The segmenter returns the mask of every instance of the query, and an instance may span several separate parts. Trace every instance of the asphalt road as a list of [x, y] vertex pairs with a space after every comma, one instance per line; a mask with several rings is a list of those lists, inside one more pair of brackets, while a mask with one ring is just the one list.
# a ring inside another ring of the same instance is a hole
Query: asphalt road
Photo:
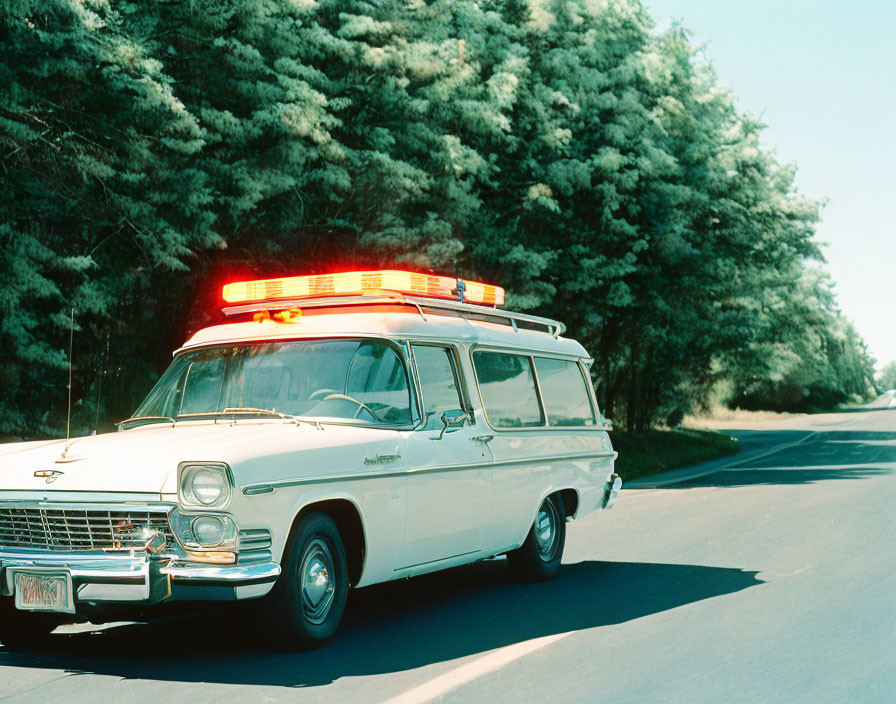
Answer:
[[264, 634], [232, 626], [240, 612], [107, 627], [67, 627], [57, 630], [45, 652], [19, 653], [0, 647], [0, 702], [113, 702], [188, 701], [192, 703], [307, 701], [421, 702], [437, 699], [460, 702], [528, 701], [675, 702], [896, 702], [896, 409], [882, 407], [734, 429], [746, 448], [741, 456], [702, 469], [699, 476], [664, 488], [626, 489], [614, 509], [569, 525], [564, 567], [552, 583], [533, 585], [512, 584], [502, 559], [437, 574], [353, 593], [338, 642], [312, 653], [279, 653], [262, 648]]

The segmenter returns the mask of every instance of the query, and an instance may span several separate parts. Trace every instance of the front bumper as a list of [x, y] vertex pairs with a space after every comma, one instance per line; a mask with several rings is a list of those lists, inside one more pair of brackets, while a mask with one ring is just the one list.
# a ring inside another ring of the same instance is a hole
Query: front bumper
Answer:
[[73, 593], [74, 613], [91, 611], [106, 605], [127, 605], [150, 606], [165, 602], [212, 600], [229, 601], [262, 596], [270, 590], [280, 573], [280, 565], [272, 561], [229, 565], [214, 565], [184, 561], [176, 557], [151, 555], [145, 552], [135, 551], [122, 554], [94, 551], [82, 553], [60, 553], [2, 547], [0, 551], [0, 595], [13, 597], [16, 569], [70, 574]]

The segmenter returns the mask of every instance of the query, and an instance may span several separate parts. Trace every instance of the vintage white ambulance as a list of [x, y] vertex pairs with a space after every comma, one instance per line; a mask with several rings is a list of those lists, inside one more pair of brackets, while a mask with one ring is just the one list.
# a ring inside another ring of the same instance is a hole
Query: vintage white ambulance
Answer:
[[589, 375], [589, 354], [556, 321], [501, 310], [505, 294], [501, 288], [447, 277], [388, 270], [232, 283], [225, 287], [222, 323], [201, 330], [175, 352], [172, 364], [120, 432], [65, 441], [25, 442], [0, 446], [0, 642], [13, 643], [44, 637], [65, 619], [103, 621], [172, 602], [255, 600], [270, 632], [298, 648], [323, 643], [334, 635], [342, 617], [348, 590], [506, 554], [510, 567], [527, 580], [549, 579], [558, 570], [565, 542], [565, 522], [612, 505], [622, 483], [614, 471], [615, 452], [602, 426]]

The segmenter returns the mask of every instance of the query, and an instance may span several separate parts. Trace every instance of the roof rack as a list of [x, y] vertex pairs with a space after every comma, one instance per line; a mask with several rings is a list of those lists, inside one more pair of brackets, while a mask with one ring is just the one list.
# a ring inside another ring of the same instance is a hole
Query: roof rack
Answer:
[[341, 306], [356, 306], [393, 304], [413, 306], [425, 321], [427, 311], [437, 314], [452, 314], [466, 319], [510, 325], [515, 330], [521, 328], [546, 332], [557, 338], [566, 331], [566, 326], [561, 322], [547, 318], [444, 299], [409, 296], [396, 292], [385, 292], [370, 295], [354, 295], [268, 300], [226, 307], [221, 310], [225, 316], [232, 316], [266, 311], [296, 308], [302, 309]]

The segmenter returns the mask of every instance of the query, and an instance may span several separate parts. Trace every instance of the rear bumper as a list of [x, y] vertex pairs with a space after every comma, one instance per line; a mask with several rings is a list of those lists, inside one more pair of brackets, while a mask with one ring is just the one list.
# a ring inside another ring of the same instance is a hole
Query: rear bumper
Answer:
[[14, 596], [15, 571], [67, 573], [71, 578], [75, 613], [113, 604], [147, 606], [172, 601], [220, 600], [226, 601], [263, 596], [271, 589], [280, 572], [280, 565], [272, 561], [230, 565], [213, 565], [182, 561], [174, 557], [158, 557], [139, 552], [121, 554], [97, 552], [61, 553], [3, 548], [0, 552], [0, 596]]
[[605, 486], [601, 507], [607, 509], [611, 508], [615, 502], [622, 485], [622, 481], [618, 474], [614, 473], [609, 477]]

